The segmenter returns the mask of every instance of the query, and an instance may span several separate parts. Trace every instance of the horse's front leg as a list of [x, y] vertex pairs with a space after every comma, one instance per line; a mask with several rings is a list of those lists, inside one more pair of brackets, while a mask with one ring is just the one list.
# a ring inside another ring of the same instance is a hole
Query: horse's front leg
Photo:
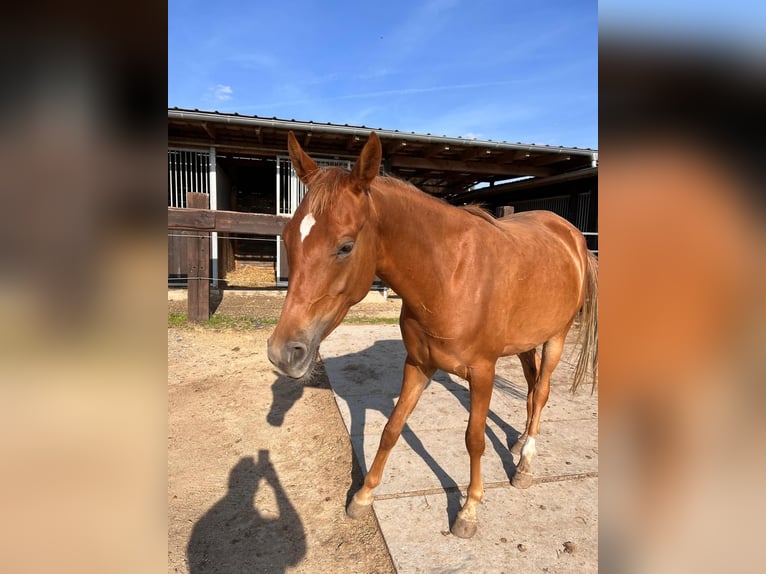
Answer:
[[353, 518], [359, 518], [369, 509], [372, 503], [372, 492], [380, 483], [384, 467], [391, 450], [399, 438], [404, 424], [416, 405], [427, 383], [434, 373], [436, 369], [424, 371], [413, 363], [408, 356], [405, 362], [401, 394], [385, 427], [381, 436], [380, 443], [373, 462], [365, 478], [362, 488], [355, 493], [347, 509], [347, 514]]
[[469, 421], [465, 436], [465, 440], [470, 459], [470, 481], [467, 491], [467, 499], [451, 528], [453, 534], [461, 538], [470, 538], [474, 536], [478, 527], [477, 507], [483, 497], [484, 492], [481, 471], [481, 460], [485, 447], [485, 427], [493, 386], [495, 367], [494, 363], [480, 367], [473, 367], [469, 370], [470, 404]]

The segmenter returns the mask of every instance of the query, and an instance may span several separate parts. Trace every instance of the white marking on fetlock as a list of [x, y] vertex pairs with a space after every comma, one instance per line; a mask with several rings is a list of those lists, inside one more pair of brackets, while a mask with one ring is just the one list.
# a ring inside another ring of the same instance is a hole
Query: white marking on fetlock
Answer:
[[537, 454], [536, 451], [535, 438], [531, 436], [528, 436], [522, 449], [521, 454], [521, 458], [526, 460], [527, 462], [531, 462], [531, 459]]
[[300, 230], [301, 241], [302, 243], [309, 234], [314, 225], [315, 225], [316, 221], [312, 213], [307, 214], [301, 222], [299, 230]]

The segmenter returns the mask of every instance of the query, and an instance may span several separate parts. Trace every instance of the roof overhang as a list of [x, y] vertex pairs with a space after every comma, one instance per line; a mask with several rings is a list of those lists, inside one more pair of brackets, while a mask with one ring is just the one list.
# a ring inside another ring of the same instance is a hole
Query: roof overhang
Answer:
[[476, 193], [467, 191], [478, 182], [493, 182], [528, 176], [543, 179], [591, 168], [597, 159], [597, 151], [590, 149], [492, 141], [414, 133], [355, 126], [320, 123], [172, 108], [168, 110], [168, 145], [182, 147], [214, 147], [222, 153], [258, 156], [286, 155], [288, 132], [293, 131], [307, 152], [318, 157], [356, 158], [373, 130], [377, 133], [383, 146], [384, 168], [388, 173], [406, 179], [429, 193], [449, 197]]

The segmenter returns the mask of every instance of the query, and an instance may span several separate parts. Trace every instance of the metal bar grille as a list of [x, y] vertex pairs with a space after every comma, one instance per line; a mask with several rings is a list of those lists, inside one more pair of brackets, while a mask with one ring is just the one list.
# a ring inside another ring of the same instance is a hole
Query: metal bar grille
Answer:
[[186, 207], [186, 193], [191, 192], [210, 194], [210, 154], [206, 151], [198, 151], [174, 149], [168, 149], [168, 207]]
[[569, 196], [559, 196], [561, 197], [533, 199], [515, 202], [512, 202], [516, 212], [520, 212], [534, 210], [546, 210], [554, 212], [562, 217], [567, 218], [569, 206]]
[[[306, 193], [307, 189], [299, 179], [289, 158], [279, 156], [277, 160], [277, 203], [278, 215], [285, 216], [292, 216]], [[350, 169], [352, 168], [352, 162], [347, 160], [321, 159], [315, 159], [318, 166], [322, 167], [335, 166]]]
[[589, 229], [588, 224], [589, 209], [591, 197], [591, 192], [579, 194], [577, 198], [578, 202], [576, 220], [575, 225], [581, 230]]

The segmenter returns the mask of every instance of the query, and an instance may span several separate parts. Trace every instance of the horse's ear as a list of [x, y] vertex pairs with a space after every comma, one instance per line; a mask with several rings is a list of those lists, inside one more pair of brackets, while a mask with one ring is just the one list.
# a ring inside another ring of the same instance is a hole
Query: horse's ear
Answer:
[[352, 177], [354, 180], [354, 189], [359, 193], [368, 189], [373, 179], [378, 175], [382, 158], [382, 149], [379, 137], [375, 132], [371, 132], [370, 136], [352, 170]]
[[307, 185], [308, 176], [318, 169], [317, 164], [305, 152], [301, 147], [291, 130], [288, 134], [288, 149], [291, 160], [296, 173], [302, 182]]

